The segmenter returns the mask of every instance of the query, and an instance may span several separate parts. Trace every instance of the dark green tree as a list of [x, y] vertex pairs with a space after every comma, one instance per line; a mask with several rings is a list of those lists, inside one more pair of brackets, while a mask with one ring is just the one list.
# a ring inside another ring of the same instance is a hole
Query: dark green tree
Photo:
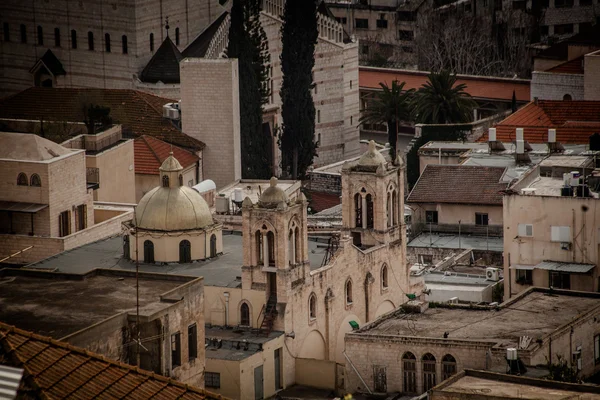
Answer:
[[263, 112], [262, 107], [268, 100], [269, 95], [268, 74], [269, 57], [266, 36], [259, 21], [260, 9], [260, 0], [234, 0], [232, 4], [228, 47], [227, 52], [228, 58], [238, 58], [239, 80], [240, 130], [242, 173], [242, 177], [248, 179], [268, 179], [272, 174], [272, 140], [269, 134], [263, 130], [262, 116]]
[[360, 123], [377, 124], [386, 123], [388, 131], [388, 141], [390, 145], [390, 155], [394, 161], [397, 148], [398, 125], [403, 122], [411, 121], [411, 100], [414, 93], [414, 89], [404, 90], [405, 82], [392, 81], [391, 89], [386, 83], [380, 83], [382, 91], [377, 93], [372, 101], [369, 102], [360, 119]]
[[415, 94], [413, 103], [415, 119], [417, 123], [430, 124], [440, 124], [463, 123], [472, 121], [473, 110], [477, 105], [468, 93], [465, 92], [466, 84], [460, 84], [456, 85], [456, 75], [452, 75], [448, 70], [443, 70], [438, 73], [433, 72], [428, 75], [428, 80]]
[[312, 74], [312, 69], [314, 65], [314, 51], [318, 36], [317, 23], [317, 5], [315, 0], [287, 0], [284, 7], [282, 33], [282, 47], [281, 60], [283, 79], [281, 90], [283, 126], [280, 141], [282, 157], [281, 165], [284, 175], [290, 175], [295, 179], [304, 177], [316, 154], [317, 144], [315, 140], [315, 109], [311, 93], [313, 87]]
[[518, 108], [517, 105], [516, 94], [514, 89], [513, 92], [511, 103], [511, 107], [512, 113], [516, 112]]

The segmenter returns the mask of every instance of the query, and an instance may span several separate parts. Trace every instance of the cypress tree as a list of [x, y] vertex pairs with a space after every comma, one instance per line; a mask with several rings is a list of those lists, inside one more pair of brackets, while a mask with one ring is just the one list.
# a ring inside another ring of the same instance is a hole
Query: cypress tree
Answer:
[[232, 5], [227, 54], [229, 58], [237, 58], [239, 73], [240, 133], [241, 149], [242, 177], [246, 179], [268, 179], [271, 175], [272, 158], [271, 139], [262, 129], [262, 105], [267, 101], [269, 94], [267, 82], [268, 76], [268, 65], [269, 59], [266, 36], [259, 21], [260, 9], [260, 0], [234, 0]]
[[281, 91], [283, 125], [280, 143], [282, 156], [282, 169], [285, 174], [290, 175], [295, 179], [304, 177], [308, 168], [313, 162], [317, 145], [314, 138], [315, 126], [315, 109], [311, 93], [313, 85], [312, 76], [312, 69], [314, 65], [314, 51], [318, 36], [317, 23], [317, 5], [315, 0], [287, 0], [284, 8], [282, 32], [282, 47], [281, 60], [283, 79]]

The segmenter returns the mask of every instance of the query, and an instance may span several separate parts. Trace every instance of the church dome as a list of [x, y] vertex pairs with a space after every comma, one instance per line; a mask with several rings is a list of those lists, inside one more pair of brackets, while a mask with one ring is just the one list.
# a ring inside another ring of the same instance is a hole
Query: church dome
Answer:
[[265, 190], [260, 197], [259, 202], [259, 206], [266, 208], [275, 208], [281, 203], [288, 203], [288, 197], [284, 190], [278, 187], [277, 186], [278, 179], [273, 176], [270, 180], [270, 187]]
[[386, 161], [384, 157], [380, 152], [376, 150], [375, 146], [375, 142], [371, 140], [369, 143], [368, 151], [363, 154], [360, 158], [357, 165], [361, 167], [377, 167], [382, 164], [386, 165]]
[[157, 187], [144, 195], [136, 208], [135, 224], [139, 229], [162, 231], [177, 231], [201, 229], [213, 224], [213, 219], [209, 208], [203, 197], [196, 191], [182, 184], [182, 179], [179, 173], [183, 169], [175, 157], [171, 154], [163, 163], [160, 168], [162, 186]]

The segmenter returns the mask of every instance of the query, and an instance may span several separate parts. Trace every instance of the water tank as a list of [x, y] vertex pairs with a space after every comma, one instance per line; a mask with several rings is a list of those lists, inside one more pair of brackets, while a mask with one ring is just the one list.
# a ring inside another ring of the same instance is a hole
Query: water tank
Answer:
[[600, 133], [596, 132], [589, 137], [589, 142], [590, 150], [595, 151], [600, 151]]
[[512, 361], [516, 361], [518, 358], [517, 349], [515, 348], [507, 348], [507, 360]]
[[497, 141], [496, 128], [489, 128], [489, 132], [488, 134], [489, 140], [490, 142], [494, 142]]
[[222, 214], [230, 213], [229, 212], [229, 197], [225, 196], [217, 196], [215, 200], [215, 204], [216, 212]]
[[244, 200], [243, 191], [241, 188], [235, 188], [233, 192], [233, 201], [237, 203], [241, 202]]
[[578, 186], [580, 183], [580, 177], [581, 175], [579, 171], [571, 171], [570, 176], [571, 174], [570, 186]]

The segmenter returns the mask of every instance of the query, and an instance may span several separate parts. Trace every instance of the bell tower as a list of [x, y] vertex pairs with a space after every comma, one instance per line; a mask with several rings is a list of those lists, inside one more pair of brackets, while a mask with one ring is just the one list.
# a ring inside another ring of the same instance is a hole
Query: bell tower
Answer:
[[310, 270], [308, 258], [307, 211], [307, 202], [305, 196], [301, 193], [296, 199], [290, 200], [284, 190], [277, 186], [277, 178], [272, 177], [270, 181], [270, 187], [265, 190], [260, 197], [259, 201], [255, 204], [247, 197], [242, 204], [244, 264], [243, 268], [242, 287], [246, 289], [265, 290], [267, 301], [286, 304], [294, 282], [298, 281], [307, 275]]
[[375, 143], [371, 141], [367, 152], [362, 155], [358, 161], [346, 163], [342, 170], [342, 197], [343, 231], [353, 238], [353, 244], [358, 247], [365, 248], [396, 241], [402, 238], [405, 242], [404, 207], [404, 178], [405, 168], [401, 158], [397, 156], [394, 162], [388, 162], [385, 158], [375, 147]]

